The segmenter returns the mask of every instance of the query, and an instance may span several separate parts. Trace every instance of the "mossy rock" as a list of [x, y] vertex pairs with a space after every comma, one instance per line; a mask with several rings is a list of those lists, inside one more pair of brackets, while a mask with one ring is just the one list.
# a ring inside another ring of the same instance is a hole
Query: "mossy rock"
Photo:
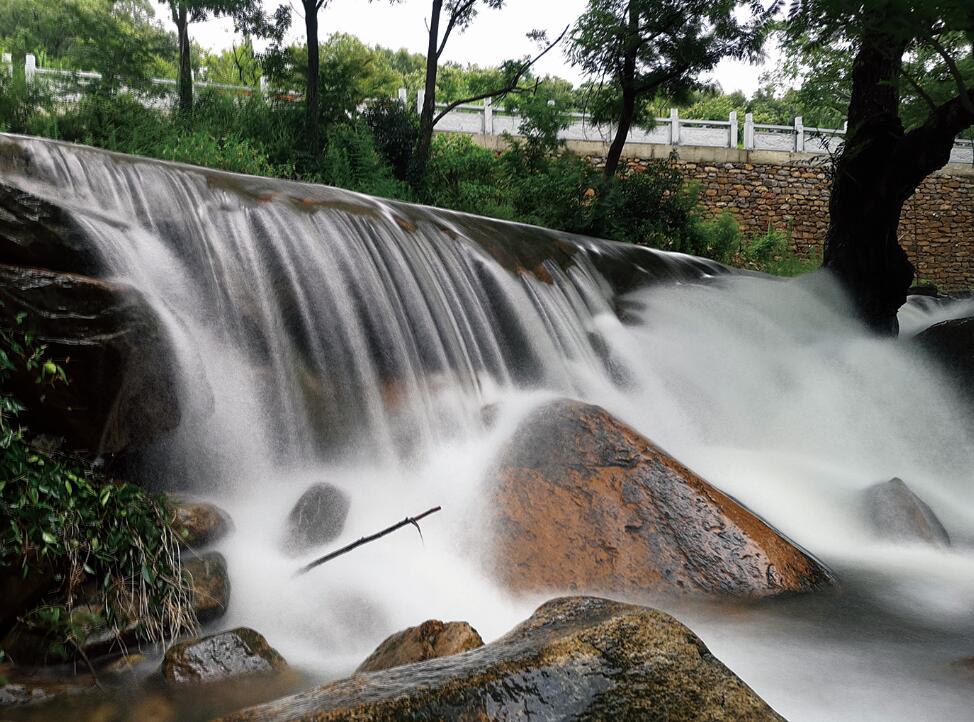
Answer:
[[694, 633], [669, 615], [652, 609], [591, 597], [571, 597], [552, 600], [539, 608], [531, 618], [494, 643], [462, 654], [351, 677], [222, 718], [222, 722], [336, 722], [340, 721], [403, 722], [426, 720], [635, 720], [760, 722], [783, 719], [714, 656]]

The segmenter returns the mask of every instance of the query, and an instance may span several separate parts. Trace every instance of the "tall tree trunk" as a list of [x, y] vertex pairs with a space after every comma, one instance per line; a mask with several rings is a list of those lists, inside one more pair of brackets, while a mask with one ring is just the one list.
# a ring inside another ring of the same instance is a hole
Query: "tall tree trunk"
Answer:
[[419, 189], [423, 182], [430, 156], [434, 127], [436, 87], [439, 53], [439, 26], [443, 0], [433, 0], [430, 20], [423, 107], [421, 111], [419, 135], [412, 161], [410, 179], [414, 189]]
[[318, 9], [317, 0], [303, 0], [304, 4], [308, 59], [306, 78], [306, 122], [309, 146], [316, 156], [320, 150], [320, 89], [319, 85], [320, 67], [320, 54], [318, 34]]
[[616, 174], [627, 139], [632, 126], [635, 113], [636, 93], [627, 86], [623, 91], [623, 105], [616, 133], [607, 155], [604, 171], [604, 177], [606, 181], [611, 180]]
[[899, 85], [905, 44], [880, 32], [878, 25], [864, 34], [852, 70], [852, 91], [848, 116], [849, 130], [843, 151], [836, 165], [830, 199], [830, 221], [825, 242], [823, 265], [834, 273], [847, 289], [858, 313], [867, 324], [880, 333], [894, 335], [898, 332], [896, 312], [904, 302], [914, 274], [913, 268], [898, 242], [897, 231], [903, 204], [916, 188], [896, 182], [895, 154], [905, 135], [899, 115]]
[[626, 39], [621, 80], [622, 98], [622, 107], [615, 136], [607, 154], [604, 176], [606, 181], [611, 180], [616, 174], [624, 147], [634, 120], [637, 95], [635, 84], [636, 62], [639, 45], [639, 13], [635, 3], [630, 1], [628, 8], [627, 34]]
[[180, 113], [189, 115], [193, 108], [193, 84], [190, 41], [188, 31], [189, 20], [186, 6], [180, 6], [175, 13], [175, 18], [178, 34], [179, 63], [178, 88]]

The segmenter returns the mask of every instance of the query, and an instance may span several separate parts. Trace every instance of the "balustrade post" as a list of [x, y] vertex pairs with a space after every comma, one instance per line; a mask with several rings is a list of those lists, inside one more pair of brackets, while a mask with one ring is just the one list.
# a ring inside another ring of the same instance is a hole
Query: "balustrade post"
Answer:
[[755, 146], [755, 133], [753, 113], [749, 112], [745, 114], [744, 133], [744, 146], [745, 150], [753, 150]]
[[483, 134], [489, 136], [494, 136], [493, 121], [493, 109], [492, 98], [487, 98], [485, 101], [483, 113]]
[[805, 148], [805, 137], [803, 121], [803, 116], [797, 116], [794, 121], [795, 133], [795, 139], [794, 148], [796, 152], [804, 152]]
[[670, 144], [675, 146], [680, 144], [680, 125], [678, 109], [673, 108], [670, 112]]
[[738, 130], [738, 117], [736, 111], [731, 111], [729, 115], [728, 146], [730, 148], [737, 148]]
[[25, 60], [25, 78], [28, 83], [33, 82], [37, 69], [36, 55], [28, 53]]

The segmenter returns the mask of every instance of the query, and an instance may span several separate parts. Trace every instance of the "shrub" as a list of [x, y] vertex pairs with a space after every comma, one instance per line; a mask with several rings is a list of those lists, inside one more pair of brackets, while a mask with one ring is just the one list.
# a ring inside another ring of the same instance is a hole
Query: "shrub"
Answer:
[[457, 134], [435, 136], [424, 184], [424, 199], [432, 205], [499, 218], [512, 219], [516, 214], [506, 198], [504, 177], [501, 164], [492, 152], [476, 145], [469, 136]]
[[419, 120], [417, 114], [397, 100], [380, 100], [369, 103], [363, 114], [363, 118], [375, 141], [376, 150], [390, 166], [395, 177], [403, 181], [407, 181], [414, 148], [419, 136]]
[[[149, 641], [167, 641], [196, 626], [186, 582], [182, 579], [176, 535], [171, 525], [172, 516], [163, 499], [151, 495], [133, 485], [109, 481], [79, 460], [33, 448], [16, 420], [24, 408], [6, 392], [0, 393], [0, 558], [0, 567], [19, 567], [25, 576], [34, 568], [53, 569], [58, 587], [55, 598], [26, 613], [21, 620], [50, 639], [52, 652], [67, 659], [73, 649], [79, 651], [86, 635], [94, 629], [90, 619], [81, 620], [70, 612], [80, 596], [88, 597], [95, 589], [95, 606], [103, 609], [101, 623], [117, 633], [137, 621], [140, 636]], [[24, 328], [24, 314], [19, 314], [13, 328], [0, 327], [0, 382], [6, 382], [15, 371], [31, 374], [39, 384], [67, 383], [63, 370], [45, 357], [45, 351]]]

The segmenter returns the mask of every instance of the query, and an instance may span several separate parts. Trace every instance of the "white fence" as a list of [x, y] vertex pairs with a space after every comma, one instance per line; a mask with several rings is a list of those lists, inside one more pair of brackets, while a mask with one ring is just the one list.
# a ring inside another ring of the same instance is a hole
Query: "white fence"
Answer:
[[[737, 112], [731, 112], [726, 120], [701, 120], [681, 118], [677, 109], [672, 109], [668, 117], [656, 118], [652, 129], [631, 128], [627, 142], [631, 144], [719, 147], [821, 154], [836, 151], [844, 136], [845, 129], [805, 127], [801, 117], [796, 117], [793, 125], [778, 125], [755, 123], [751, 113], [746, 114], [740, 128]], [[483, 105], [461, 105], [447, 113], [435, 127], [440, 131], [480, 134], [489, 136], [520, 135], [521, 117], [496, 108], [488, 98]], [[73, 82], [74, 90], [65, 88], [59, 99], [69, 104], [79, 100], [83, 84], [102, 79], [100, 73], [59, 70], [38, 67], [35, 56], [28, 53], [25, 64], [25, 76], [30, 83], [40, 75], [66, 85]], [[585, 114], [570, 112], [570, 123], [558, 135], [566, 141], [610, 142], [614, 136], [614, 126], [593, 124]], [[300, 100], [297, 92], [269, 90], [266, 79], [262, 78], [258, 87], [194, 81], [195, 88], [225, 90], [242, 95], [271, 94]], [[958, 138], [952, 150], [950, 162], [974, 164], [974, 140]], [[174, 90], [177, 82], [172, 79], [151, 79], [151, 84]], [[10, 54], [3, 54], [0, 64], [8, 73], [14, 72]], [[423, 107], [424, 93], [421, 89], [417, 95], [416, 112]], [[398, 97], [401, 102], [408, 104], [407, 89], [400, 89]], [[446, 108], [445, 104], [437, 104], [438, 109]], [[150, 105], [156, 101], [145, 99]]]

